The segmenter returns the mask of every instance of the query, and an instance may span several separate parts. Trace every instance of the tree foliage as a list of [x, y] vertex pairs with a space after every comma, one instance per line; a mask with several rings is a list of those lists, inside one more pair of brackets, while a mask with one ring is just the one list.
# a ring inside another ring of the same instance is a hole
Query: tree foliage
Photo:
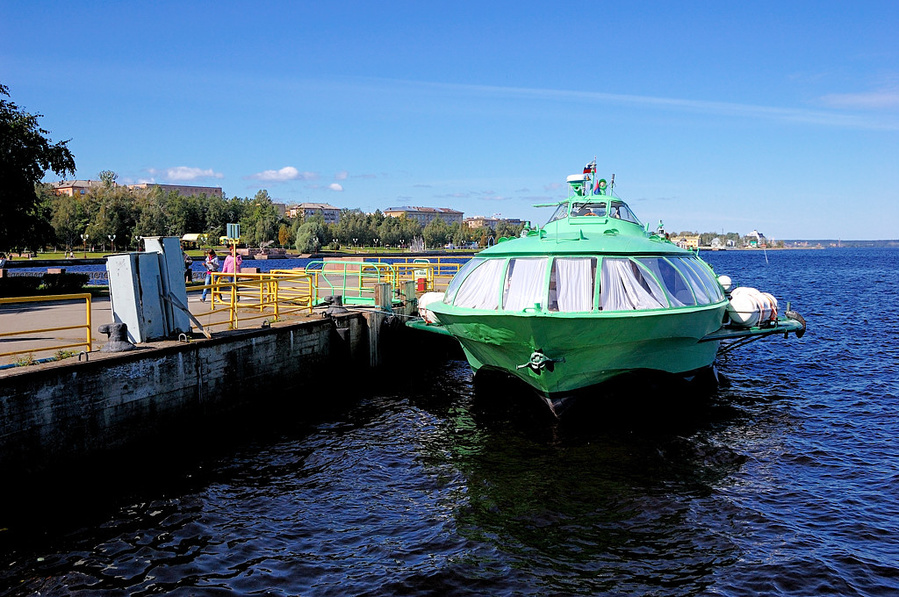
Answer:
[[52, 143], [47, 136], [49, 132], [39, 127], [38, 120], [43, 115], [27, 113], [2, 96], [10, 97], [8, 88], [0, 83], [0, 211], [0, 250], [20, 249], [26, 247], [36, 248], [53, 239], [53, 232], [50, 225], [51, 215], [46, 195], [39, 196], [36, 187], [48, 170], [60, 176], [75, 172], [75, 160], [65, 141]]

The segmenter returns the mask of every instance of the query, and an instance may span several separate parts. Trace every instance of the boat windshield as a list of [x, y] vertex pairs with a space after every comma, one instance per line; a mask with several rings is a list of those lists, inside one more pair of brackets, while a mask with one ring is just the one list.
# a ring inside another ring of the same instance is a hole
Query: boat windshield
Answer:
[[609, 217], [624, 220], [642, 226], [642, 224], [626, 204], [619, 200], [608, 201], [573, 201], [569, 203], [564, 203], [559, 205], [547, 223], [571, 217]]

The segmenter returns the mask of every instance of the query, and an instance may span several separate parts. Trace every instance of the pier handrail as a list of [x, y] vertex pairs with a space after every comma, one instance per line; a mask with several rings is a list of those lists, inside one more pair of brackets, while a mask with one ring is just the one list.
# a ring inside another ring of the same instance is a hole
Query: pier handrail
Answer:
[[227, 324], [229, 329], [238, 329], [240, 321], [250, 321], [260, 319], [276, 321], [287, 315], [300, 312], [312, 313], [315, 297], [315, 291], [311, 276], [300, 270], [274, 270], [266, 273], [240, 273], [236, 274], [221, 272], [211, 272], [212, 284], [205, 286], [192, 287], [192, 291], [208, 289], [211, 296], [209, 312], [199, 315], [202, 317], [219, 313], [227, 313], [228, 317], [220, 321], [203, 322], [203, 327], [209, 327]]
[[[396, 273], [393, 283], [395, 287], [401, 286], [403, 282], [411, 280], [416, 282], [417, 290], [421, 292], [430, 291], [441, 291], [446, 289], [450, 281], [467, 259], [459, 256], [445, 258], [439, 257], [404, 259], [377, 258], [377, 263], [386, 263], [393, 267]], [[419, 284], [423, 277], [425, 284]], [[390, 261], [382, 261], [382, 259], [390, 259]]]
[[12, 331], [6, 331], [0, 332], [0, 337], [6, 338], [39, 333], [85, 329], [85, 341], [81, 342], [60, 344], [37, 348], [33, 347], [26, 349], [0, 353], [0, 357], [22, 354], [29, 354], [54, 351], [58, 352], [64, 349], [83, 347], [87, 353], [92, 351], [91, 327], [91, 305], [92, 295], [88, 293], [76, 293], [72, 294], [0, 298], [0, 305], [5, 305], [23, 303], [50, 302], [78, 300], [85, 300], [86, 312], [84, 324]]
[[367, 305], [375, 305], [375, 287], [380, 283], [392, 283], [395, 278], [395, 270], [390, 264], [367, 261], [343, 260], [315, 260], [308, 263], [305, 269], [307, 273], [314, 276], [314, 284], [318, 300], [330, 295], [342, 295], [344, 304]]

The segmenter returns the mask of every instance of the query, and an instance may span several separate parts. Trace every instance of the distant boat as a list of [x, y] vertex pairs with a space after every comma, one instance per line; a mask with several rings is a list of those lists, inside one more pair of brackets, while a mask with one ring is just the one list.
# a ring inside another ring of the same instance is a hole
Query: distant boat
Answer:
[[722, 342], [736, 340], [741, 343], [774, 333], [803, 335], [806, 323], [792, 311], [779, 318], [775, 298], [751, 289], [737, 289], [729, 296], [730, 279], [716, 277], [710, 266], [690, 250], [679, 248], [668, 240], [663, 230], [648, 231], [624, 201], [612, 195], [612, 186], [596, 176], [595, 163], [568, 178], [568, 199], [550, 205], [556, 210], [543, 228], [526, 228], [518, 239], [505, 239], [479, 253], [459, 270], [445, 292], [423, 296], [420, 306], [424, 319], [408, 322], [409, 327], [451, 335], [460, 342], [469, 363], [476, 373], [489, 370], [504, 372], [525, 381], [557, 415], [565, 408], [574, 392], [609, 381], [624, 373], [647, 370], [687, 376], [711, 370]]

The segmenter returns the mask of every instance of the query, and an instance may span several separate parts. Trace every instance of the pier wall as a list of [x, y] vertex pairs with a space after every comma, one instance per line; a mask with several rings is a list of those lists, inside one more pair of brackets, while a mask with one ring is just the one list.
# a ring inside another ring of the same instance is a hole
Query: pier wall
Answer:
[[20, 367], [0, 377], [0, 473], [31, 473], [142, 442], [164, 439], [189, 421], [198, 422], [236, 407], [255, 404], [264, 409], [274, 396], [312, 402], [327, 373], [336, 369], [360, 378], [359, 372], [377, 364], [380, 319], [357, 313], [326, 319], [312, 319], [297, 323], [279, 323], [265, 329], [225, 332], [211, 339], [141, 345], [135, 350], [121, 353], [92, 353], [87, 363], [71, 359], [29, 367]]

